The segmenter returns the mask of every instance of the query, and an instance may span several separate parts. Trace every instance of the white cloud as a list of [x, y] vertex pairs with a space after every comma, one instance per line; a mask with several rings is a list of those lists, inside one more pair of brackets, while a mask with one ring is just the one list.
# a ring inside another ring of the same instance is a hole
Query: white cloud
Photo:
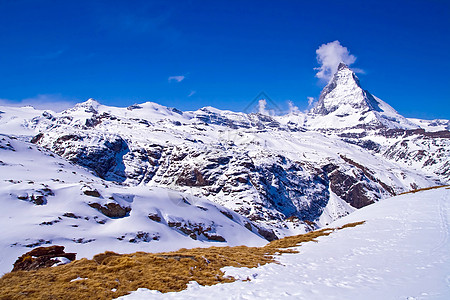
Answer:
[[177, 75], [179, 76], [172, 76], [168, 77], [168, 81], [170, 82], [174, 81], [179, 82], [183, 81], [185, 78], [185, 76], [181, 75]]
[[24, 106], [32, 106], [37, 109], [45, 109], [52, 110], [58, 112], [74, 106], [76, 103], [60, 95], [56, 94], [42, 94], [32, 98], [27, 98], [17, 101], [6, 99], [0, 99], [0, 105], [7, 106], [23, 107]]
[[194, 95], [195, 93], [196, 95], [196, 91], [191, 91], [188, 95], [188, 97], [190, 97]]
[[295, 107], [294, 103], [290, 100], [287, 101], [289, 109], [289, 114], [293, 113], [295, 114], [300, 112], [299, 108], [296, 105]]
[[366, 73], [363, 69], [357, 68], [352, 67], [351, 70], [355, 72], [355, 73], [366, 74]]
[[307, 97], [308, 101], [308, 105], [310, 108], [313, 104], [315, 100], [315, 98], [313, 97]]
[[350, 54], [347, 48], [342, 46], [338, 40], [325, 44], [322, 44], [316, 51], [317, 56], [317, 60], [320, 65], [320, 68], [314, 68], [318, 71], [315, 76], [321, 79], [330, 80], [331, 78], [337, 70], [339, 63], [343, 62], [349, 66], [355, 62], [356, 58], [354, 55]]
[[258, 101], [258, 111], [260, 114], [269, 115], [269, 113], [266, 109], [267, 101], [264, 99], [262, 99]]

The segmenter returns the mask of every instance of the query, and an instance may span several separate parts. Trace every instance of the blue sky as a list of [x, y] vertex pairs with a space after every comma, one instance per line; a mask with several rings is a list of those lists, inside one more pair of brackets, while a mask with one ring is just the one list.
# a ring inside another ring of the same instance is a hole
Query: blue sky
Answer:
[[390, 104], [399, 112], [407, 117], [434, 118], [450, 118], [449, 74], [450, 22], [450, 1], [442, 0], [413, 1], [154, 1], [53, 1], [0, 0], [0, 97], [2, 103], [21, 102], [62, 107], [91, 98], [108, 105], [125, 106], [140, 102], [151, 101], [185, 110], [194, 110], [207, 105], [241, 112], [259, 92], [264, 91], [281, 107], [286, 107], [289, 99], [302, 110], [308, 108], [308, 96], [317, 98], [325, 82], [315, 76], [319, 65], [316, 58], [316, 51], [321, 45], [338, 40], [357, 59], [352, 66], [364, 72], [358, 74], [364, 88]]

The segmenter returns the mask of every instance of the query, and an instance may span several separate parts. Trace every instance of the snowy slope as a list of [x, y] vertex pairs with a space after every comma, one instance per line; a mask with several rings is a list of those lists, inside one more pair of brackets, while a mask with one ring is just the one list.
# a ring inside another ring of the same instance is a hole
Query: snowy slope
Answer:
[[[162, 294], [158, 292], [141, 289], [118, 299], [310, 299], [450, 299], [450, 191], [448, 187], [394, 197], [363, 208], [332, 224], [332, 226], [340, 226], [346, 223], [365, 220], [365, 224], [335, 232], [326, 237], [320, 237], [318, 243], [308, 243], [298, 247], [299, 254], [284, 254], [278, 257], [280, 264], [270, 264], [251, 269], [226, 267], [226, 274], [238, 278], [237, 282], [206, 287], [191, 283], [187, 290], [177, 293]], [[251, 281], [240, 281], [249, 278]]]
[[10, 272], [13, 263], [18, 257], [32, 248], [44, 245], [64, 245], [67, 251], [77, 253], [77, 258], [89, 257], [107, 250], [122, 253], [140, 251], [154, 252], [174, 250], [184, 247], [198, 247], [240, 245], [262, 245], [268, 242], [258, 234], [258, 229], [249, 221], [236, 213], [207, 200], [163, 188], [141, 186], [129, 187], [102, 180], [84, 168], [74, 165], [46, 150], [26, 142], [0, 135], [0, 215], [0, 273]]

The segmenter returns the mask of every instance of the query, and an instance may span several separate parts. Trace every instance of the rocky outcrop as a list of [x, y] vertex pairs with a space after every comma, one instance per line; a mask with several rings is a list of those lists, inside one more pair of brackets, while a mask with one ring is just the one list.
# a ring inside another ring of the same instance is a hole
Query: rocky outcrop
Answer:
[[394, 196], [395, 192], [392, 187], [391, 187], [380, 180], [367, 168], [349, 158], [348, 158], [341, 154], [341, 158], [347, 163], [338, 165], [331, 163], [324, 166], [323, 169], [326, 173], [328, 178], [331, 191], [355, 208], [361, 208], [380, 200], [382, 196]]
[[207, 240], [221, 242], [226, 242], [225, 238], [216, 233], [215, 232], [215, 223], [208, 225], [201, 223], [194, 223], [183, 221], [168, 221], [168, 226], [174, 228], [187, 235], [192, 239], [196, 240], [202, 236], [204, 236]]
[[96, 209], [106, 216], [112, 218], [122, 218], [127, 216], [131, 210], [131, 208], [129, 207], [123, 207], [120, 205], [116, 203], [108, 203], [104, 205], [102, 205], [98, 203], [90, 203], [89, 206]]
[[14, 265], [12, 272], [21, 271], [30, 271], [53, 266], [54, 264], [61, 263], [61, 258], [65, 258], [71, 261], [75, 260], [76, 256], [76, 253], [64, 253], [64, 246], [51, 246], [49, 247], [39, 247], [32, 250], [24, 254], [17, 259]]
[[17, 198], [21, 200], [30, 202], [36, 205], [43, 205], [47, 204], [47, 197], [50, 196], [54, 196], [54, 192], [47, 186], [44, 185], [44, 187], [39, 189], [25, 191], [17, 196]]
[[[124, 170], [123, 156], [129, 152], [128, 145], [120, 136], [114, 135], [107, 135], [99, 136], [95, 134], [90, 134], [88, 131], [83, 134], [67, 134], [54, 137], [43, 135], [38, 135], [33, 138], [33, 142], [50, 149], [57, 154], [67, 159], [72, 162], [88, 168], [94, 171], [100, 178], [118, 181], [124, 181], [126, 177]], [[84, 142], [95, 138], [95, 143], [87, 147], [83, 146]]]

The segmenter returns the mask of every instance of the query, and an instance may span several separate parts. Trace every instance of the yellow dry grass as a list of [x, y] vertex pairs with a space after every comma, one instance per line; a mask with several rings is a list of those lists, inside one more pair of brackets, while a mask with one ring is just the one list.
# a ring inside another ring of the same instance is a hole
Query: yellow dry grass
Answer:
[[401, 195], [408, 194], [423, 191], [435, 189], [447, 187], [447, 188], [450, 187], [450, 185], [439, 185], [441, 186], [436, 186], [424, 188], [417, 189], [402, 193], [398, 194]]
[[0, 280], [0, 299], [110, 299], [124, 295], [139, 288], [146, 288], [163, 292], [178, 291], [185, 289], [189, 281], [196, 281], [202, 285], [210, 285], [226, 282], [232, 282], [235, 278], [226, 278], [220, 269], [225, 266], [246, 267], [254, 267], [275, 261], [273, 255], [280, 253], [290, 253], [297, 252], [290, 248], [305, 242], [316, 241], [317, 237], [330, 235], [334, 231], [363, 224], [363, 221], [345, 225], [336, 229], [324, 229], [282, 239], [270, 242], [265, 247], [219, 247], [184, 249], [172, 252], [162, 253], [150, 253], [138, 252], [130, 254], [119, 254], [112, 252], [107, 252], [94, 256], [92, 260], [84, 259], [78, 260], [66, 265], [32, 271], [22, 271], [5, 274]]

